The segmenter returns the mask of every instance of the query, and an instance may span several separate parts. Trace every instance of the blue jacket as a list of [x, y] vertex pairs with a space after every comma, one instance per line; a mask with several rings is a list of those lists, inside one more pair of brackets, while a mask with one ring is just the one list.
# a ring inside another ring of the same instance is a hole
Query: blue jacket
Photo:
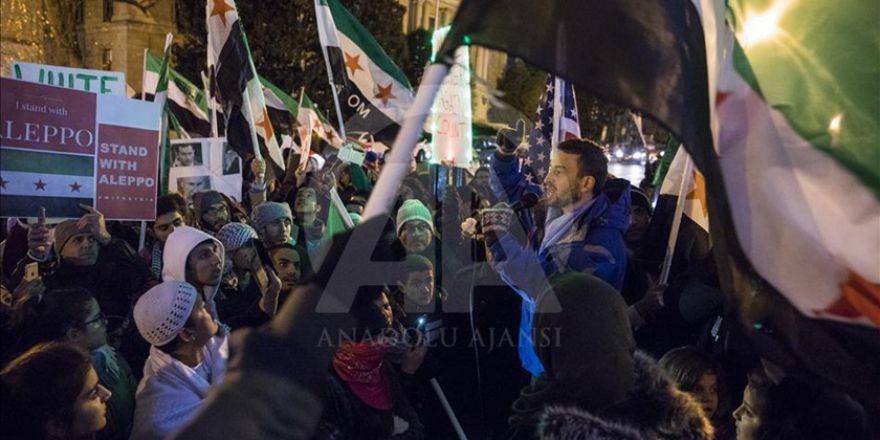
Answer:
[[[605, 188], [620, 187], [627, 189], [616, 194], [602, 193], [576, 217], [570, 229], [553, 237], [547, 237], [537, 245], [535, 239], [524, 249], [511, 234], [502, 235], [490, 248], [492, 255], [492, 266], [501, 276], [523, 299], [519, 341], [520, 360], [524, 368], [535, 376], [544, 371], [534, 351], [532, 339], [532, 324], [535, 306], [543, 292], [549, 288], [549, 279], [555, 274], [570, 270], [592, 273], [617, 289], [621, 290], [626, 270], [627, 254], [623, 236], [629, 222], [630, 206], [629, 184], [624, 181], [609, 185], [610, 179]], [[504, 197], [514, 203], [525, 190], [540, 193], [540, 188], [524, 181], [515, 160], [492, 159], [493, 187], [499, 197]]]

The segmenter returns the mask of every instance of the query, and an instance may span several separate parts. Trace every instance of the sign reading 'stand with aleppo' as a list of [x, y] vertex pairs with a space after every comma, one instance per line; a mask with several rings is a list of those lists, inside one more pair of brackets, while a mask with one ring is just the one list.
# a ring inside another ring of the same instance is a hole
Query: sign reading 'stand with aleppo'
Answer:
[[0, 207], [0, 217], [35, 217], [40, 206], [46, 207], [46, 216], [57, 218], [76, 218], [84, 213], [79, 204], [94, 206], [109, 219], [132, 220], [154, 220], [157, 188], [159, 125], [159, 108], [155, 103], [128, 99], [124, 97], [98, 94], [3, 78], [0, 82], [0, 192], [4, 200]]

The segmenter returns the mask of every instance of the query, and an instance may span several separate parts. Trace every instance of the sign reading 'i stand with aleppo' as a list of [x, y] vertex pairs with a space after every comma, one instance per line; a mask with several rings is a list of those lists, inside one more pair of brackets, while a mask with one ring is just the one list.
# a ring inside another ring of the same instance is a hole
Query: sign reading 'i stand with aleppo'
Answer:
[[155, 103], [135, 100], [107, 94], [99, 94], [1, 78], [0, 83], [0, 192], [3, 202], [0, 206], [0, 217], [35, 217], [40, 206], [46, 207], [47, 216], [55, 218], [76, 218], [83, 214], [80, 203], [96, 207], [108, 219], [131, 220], [154, 220], [157, 188], [159, 125], [159, 108]]

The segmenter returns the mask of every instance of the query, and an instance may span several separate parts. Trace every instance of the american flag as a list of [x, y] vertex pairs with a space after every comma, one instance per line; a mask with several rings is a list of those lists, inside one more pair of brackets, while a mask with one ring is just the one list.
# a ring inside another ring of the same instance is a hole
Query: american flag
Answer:
[[573, 85], [566, 81], [553, 75], [548, 75], [547, 82], [534, 118], [534, 126], [528, 136], [528, 156], [524, 161], [523, 173], [530, 182], [538, 184], [542, 183], [549, 169], [551, 149], [564, 140], [580, 138], [577, 110]]

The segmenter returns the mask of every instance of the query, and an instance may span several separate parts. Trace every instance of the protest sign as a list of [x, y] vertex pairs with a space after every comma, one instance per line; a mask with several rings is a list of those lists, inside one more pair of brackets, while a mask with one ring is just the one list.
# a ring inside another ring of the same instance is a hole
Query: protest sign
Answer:
[[34, 217], [40, 206], [46, 207], [48, 216], [56, 218], [76, 218], [83, 214], [80, 203], [96, 207], [107, 219], [128, 220], [154, 220], [157, 190], [159, 109], [156, 104], [112, 95], [103, 95], [2, 78], [0, 84], [0, 192], [3, 198], [0, 217]]
[[14, 79], [54, 86], [102, 94], [109, 94], [119, 96], [126, 96], [126, 89], [125, 74], [120, 72], [75, 68], [14, 61], [11, 66]]
[[234, 150], [230, 147], [225, 138], [199, 138], [176, 140], [172, 141], [172, 166], [169, 171], [168, 188], [168, 193], [177, 193], [184, 197], [188, 202], [192, 202], [192, 195], [199, 191], [215, 190], [241, 202], [242, 172], [242, 166], [241, 159]]
[[[437, 164], [446, 163], [459, 167], [468, 168], [472, 160], [472, 114], [468, 47], [462, 47], [455, 51], [455, 62], [450, 68], [449, 74], [444, 78], [437, 96], [433, 104], [429, 121], [429, 130], [432, 134], [432, 150], [431, 163]], [[449, 30], [448, 26], [435, 31], [433, 39], [433, 49], [435, 54]]]

